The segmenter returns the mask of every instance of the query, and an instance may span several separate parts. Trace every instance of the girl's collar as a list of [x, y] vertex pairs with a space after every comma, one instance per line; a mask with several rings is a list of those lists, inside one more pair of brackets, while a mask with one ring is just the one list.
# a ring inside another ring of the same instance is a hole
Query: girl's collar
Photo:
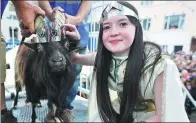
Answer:
[[124, 60], [128, 58], [128, 56], [116, 56], [112, 55], [113, 58], [116, 59], [120, 60]]

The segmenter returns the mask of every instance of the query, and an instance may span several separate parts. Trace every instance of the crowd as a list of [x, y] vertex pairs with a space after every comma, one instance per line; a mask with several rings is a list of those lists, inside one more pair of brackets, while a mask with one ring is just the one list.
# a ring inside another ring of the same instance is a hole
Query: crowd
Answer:
[[[186, 53], [183, 51], [180, 51], [176, 52], [176, 53], [173, 58], [174, 58], [174, 62], [175, 62], [179, 70], [180, 74], [180, 76], [181, 80], [187, 89], [190, 93], [194, 100], [196, 100], [196, 57], [195, 53]], [[186, 109], [188, 115], [190, 115], [195, 107], [193, 105], [189, 99], [187, 97], [185, 105]]]
[[183, 51], [178, 51], [174, 56], [174, 61], [176, 64], [179, 70], [181, 78], [182, 81], [189, 91], [190, 89], [191, 91], [191, 87], [193, 87], [195, 82], [196, 74], [196, 61], [195, 54], [191, 53], [187, 54]]

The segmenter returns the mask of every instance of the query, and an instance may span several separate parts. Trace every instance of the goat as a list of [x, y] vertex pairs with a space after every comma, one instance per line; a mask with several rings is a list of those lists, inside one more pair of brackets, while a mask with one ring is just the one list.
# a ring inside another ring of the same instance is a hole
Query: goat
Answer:
[[[35, 108], [37, 103], [39, 103], [41, 99], [48, 99], [48, 104], [49, 112], [45, 118], [45, 122], [49, 122], [54, 121], [56, 122], [56, 117], [62, 122], [70, 122], [73, 120], [66, 114], [69, 114], [65, 111], [67, 110], [63, 111], [63, 104], [65, 103], [68, 90], [71, 88], [74, 82], [75, 78], [74, 72], [72, 70], [72, 65], [70, 61], [69, 54], [68, 54], [71, 50], [76, 49], [79, 43], [78, 41], [74, 41], [65, 37], [62, 32], [61, 37], [59, 41], [55, 41], [55, 38], [51, 36], [58, 36], [60, 31], [53, 28], [49, 27], [45, 28], [44, 33], [41, 38], [35, 38], [35, 37], [30, 40], [32, 42], [38, 42], [36, 43], [27, 43], [23, 42], [20, 46], [17, 53], [15, 63], [15, 68], [16, 76], [15, 74], [17, 85], [16, 83], [17, 90], [16, 88], [17, 93], [16, 98], [14, 104], [17, 104], [18, 93], [21, 89], [22, 85], [25, 86], [27, 101], [32, 102], [32, 122], [35, 122], [36, 118]], [[38, 34], [40, 37], [39, 31]], [[45, 42], [43, 43], [43, 39]]]

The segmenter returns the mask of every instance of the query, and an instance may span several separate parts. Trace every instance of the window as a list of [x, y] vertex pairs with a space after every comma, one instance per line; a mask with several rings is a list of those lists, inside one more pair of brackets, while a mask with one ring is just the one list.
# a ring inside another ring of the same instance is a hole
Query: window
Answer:
[[11, 40], [12, 38], [12, 27], [9, 27], [9, 34]]
[[164, 29], [182, 29], [184, 24], [185, 16], [185, 14], [181, 14], [183, 15], [178, 15], [166, 16], [165, 18], [165, 22]]
[[89, 25], [89, 32], [92, 32], [99, 31], [99, 22], [91, 22]]
[[97, 22], [95, 22], [95, 31], [99, 31], [99, 23]]
[[16, 15], [14, 15], [12, 16], [13, 20], [17, 20], [18, 19]]
[[18, 40], [18, 28], [13, 29], [12, 27], [9, 27], [9, 33], [10, 39], [11, 41], [14, 35], [14, 40]]
[[147, 30], [145, 31], [149, 30], [151, 24], [151, 20], [152, 19], [149, 18], [141, 20], [141, 24], [144, 30]]
[[94, 22], [92, 22], [92, 32], [94, 32]]
[[91, 32], [91, 23], [89, 23], [89, 32]]
[[147, 6], [152, 4], [152, 1], [150, 0], [144, 0], [146, 1], [141, 1], [141, 5], [143, 6]]
[[10, 14], [7, 18], [7, 19], [11, 20], [12, 18]]
[[174, 52], [176, 53], [178, 51], [182, 51], [183, 47], [184, 46], [179, 45], [178, 46], [174, 46]]
[[7, 18], [7, 19], [12, 20], [17, 20], [18, 19], [16, 15], [9, 15]]
[[18, 28], [15, 28], [14, 31], [14, 40], [18, 40]]
[[164, 53], [167, 53], [168, 51], [168, 46], [166, 45], [160, 45], [161, 48]]

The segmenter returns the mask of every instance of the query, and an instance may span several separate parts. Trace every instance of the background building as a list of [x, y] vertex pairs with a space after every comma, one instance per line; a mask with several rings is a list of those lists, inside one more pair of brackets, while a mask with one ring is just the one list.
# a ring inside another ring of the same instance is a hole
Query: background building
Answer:
[[153, 41], [161, 45], [164, 50], [166, 50], [170, 53], [175, 52], [179, 50], [183, 50], [186, 52], [192, 51], [196, 51], [195, 45], [196, 29], [196, 2], [194, 1], [127, 1], [130, 3], [134, 5], [137, 9], [139, 13], [141, 21], [142, 26], [147, 33], [148, 35], [149, 40]]

